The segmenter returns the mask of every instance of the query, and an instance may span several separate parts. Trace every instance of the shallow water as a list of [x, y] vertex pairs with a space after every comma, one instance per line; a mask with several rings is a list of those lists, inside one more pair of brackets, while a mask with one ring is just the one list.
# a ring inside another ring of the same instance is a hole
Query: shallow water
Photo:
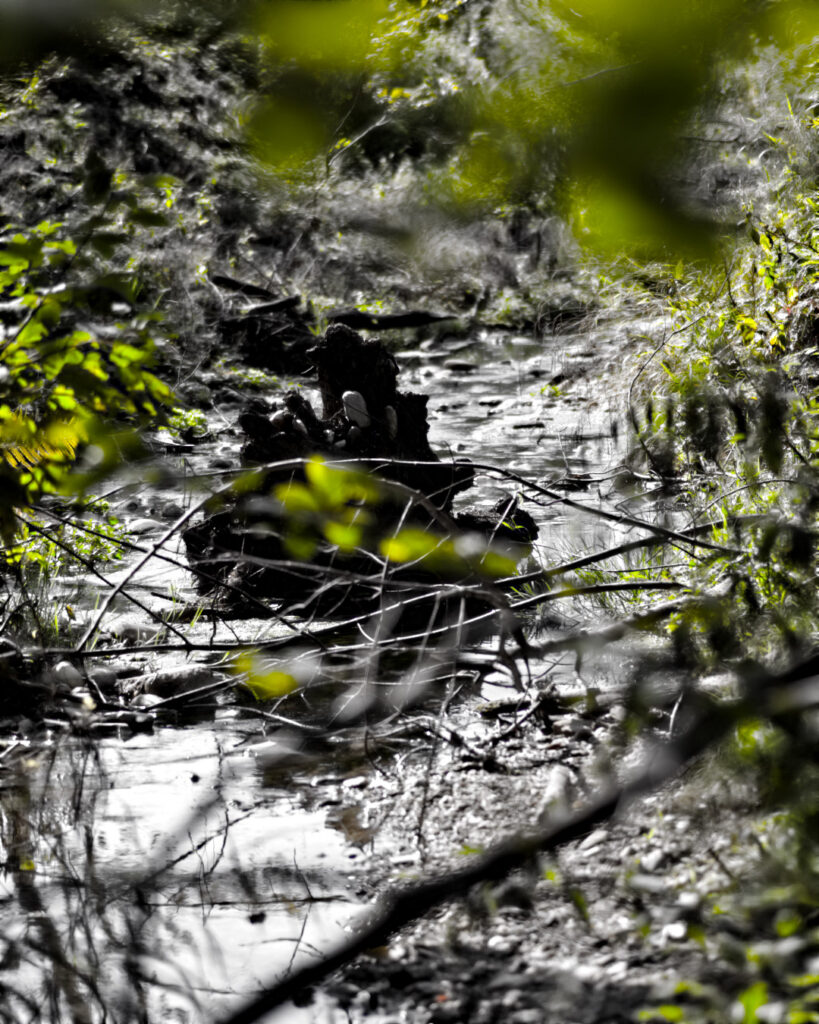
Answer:
[[[339, 811], [344, 787], [367, 786], [367, 762], [357, 755], [342, 761], [329, 750], [319, 757], [275, 760], [276, 726], [241, 714], [228, 696], [216, 694], [202, 720], [176, 728], [167, 724], [148, 735], [111, 734], [88, 742], [58, 734], [46, 748], [18, 766], [12, 793], [28, 823], [14, 822], [14, 800], [4, 819], [5, 852], [34, 872], [13, 871], [3, 880], [0, 898], [19, 909], [21, 889], [33, 879], [41, 904], [40, 916], [20, 912], [7, 932], [7, 946], [34, 938], [18, 971], [18, 982], [31, 992], [49, 989], [53, 982], [43, 924], [48, 920], [76, 961], [105, 982], [105, 996], [90, 1002], [90, 1019], [100, 1019], [104, 1003], [113, 1022], [137, 1019], [141, 999], [150, 1020], [214, 1021], [293, 965], [329, 946], [359, 910], [360, 872], [375, 853], [401, 862], [407, 851], [382, 849], [367, 822]], [[565, 387], [550, 384], [590, 354], [590, 338], [578, 334], [542, 343], [504, 336], [459, 349], [447, 366], [445, 346], [403, 355], [402, 387], [430, 393], [431, 443], [440, 453], [465, 454], [550, 486], [567, 482], [589, 504], [621, 453], [611, 431], [620, 395], [597, 396], [592, 378]], [[604, 547], [620, 534], [608, 524], [545, 499], [527, 507], [542, 529], [535, 553], [542, 565], [565, 559], [568, 553]], [[153, 560], [132, 576], [133, 555], [107, 576], [156, 611], [194, 599], [191, 579], [183, 569]], [[193, 640], [255, 641], [288, 634], [288, 627], [273, 620], [218, 624], [203, 621], [179, 628]], [[116, 644], [141, 643], [155, 632], [150, 619], [120, 596], [104, 621]], [[131, 500], [133, 514], [150, 514], [169, 498], [187, 504], [190, 492], [144, 487]], [[492, 500], [515, 485], [484, 473], [468, 500]], [[509, 693], [510, 679], [496, 672], [470, 691], [477, 700]], [[358, 685], [373, 661], [351, 662], [341, 682]], [[328, 1008], [280, 1014], [287, 1021], [332, 1019]], [[212, 447], [184, 456], [188, 469], [199, 471], [213, 459]], [[168, 524], [143, 524], [139, 543], [153, 545]], [[134, 653], [133, 674], [157, 667], [154, 655]], [[602, 335], [594, 341], [594, 352], [615, 351], [615, 337]], [[176, 540], [164, 550], [180, 559]]]
[[[246, 740], [247, 723], [224, 722], [161, 730], [124, 741], [113, 737], [82, 748], [76, 739], [57, 739], [19, 768], [18, 785], [7, 797], [4, 839], [7, 855], [25, 848], [25, 865], [35, 882], [41, 906], [35, 915], [6, 916], [5, 941], [41, 938], [49, 920], [75, 962], [89, 964], [105, 987], [105, 1000], [114, 1020], [129, 1020], [136, 1009], [124, 975], [139, 975], [150, 1020], [215, 1020], [291, 964], [313, 954], [338, 934], [357, 908], [354, 864], [363, 854], [326, 822], [326, 811], [305, 805], [300, 780], [272, 789], [263, 784], [263, 758]], [[19, 982], [32, 994], [48, 983], [37, 960], [21, 968]], [[10, 872], [0, 884], [0, 897], [8, 907], [20, 892], [22, 872]], [[20, 824], [11, 825], [16, 800], [33, 810], [22, 837]]]

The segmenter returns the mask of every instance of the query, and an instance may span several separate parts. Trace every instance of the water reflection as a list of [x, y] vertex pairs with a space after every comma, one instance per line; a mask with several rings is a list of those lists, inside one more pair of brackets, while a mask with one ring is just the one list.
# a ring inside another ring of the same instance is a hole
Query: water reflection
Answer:
[[360, 855], [337, 830], [325, 825], [325, 812], [306, 810], [297, 787], [277, 791], [260, 788], [255, 756], [245, 751], [238, 729], [196, 726], [120, 741], [83, 742], [73, 738], [56, 739], [9, 770], [2, 807], [2, 846], [7, 869], [0, 886], [4, 910], [2, 961], [9, 992], [2, 1020], [171, 1021], [214, 1021], [277, 975], [335, 940], [356, 909], [350, 858]]
[[[203, 722], [128, 738], [83, 738], [81, 730], [15, 749], [1, 764], [0, 840], [6, 871], [0, 882], [4, 917], [0, 962], [6, 993], [0, 1004], [2, 1021], [207, 1022], [217, 1020], [294, 964], [327, 948], [358, 912], [356, 870], [375, 834], [365, 806], [329, 801], [315, 808], [305, 796], [323, 769], [315, 761], [300, 768], [290, 758], [272, 762], [259, 723], [223, 706], [214, 721], [212, 707]], [[611, 406], [587, 402], [593, 386], [563, 398], [543, 386], [589, 339], [579, 338], [544, 356], [542, 344], [510, 342], [473, 370], [437, 370], [429, 377], [423, 353], [406, 364], [415, 385], [432, 395], [432, 443], [442, 453], [451, 448], [551, 485], [566, 476], [577, 490], [582, 477], [594, 489], [594, 473], [604, 471], [619, 454], [610, 432]], [[349, 695], [361, 690], [359, 705], [344, 708], [351, 723], [371, 710], [394, 715], [432, 683], [472, 687], [483, 669], [457, 675], [458, 650], [443, 644], [441, 667], [425, 644], [423, 665], [414, 651], [381, 652], [362, 625], [344, 643], [333, 641], [334, 656], [323, 659], [324, 683], [290, 706], [268, 710], [271, 735], [287, 716], [325, 721], [342, 688]], [[612, 526], [545, 501], [528, 507], [542, 529], [537, 555], [545, 565], [560, 563], [571, 550], [606, 547], [612, 540]], [[179, 567], [152, 561], [130, 585], [158, 607], [193, 595], [190, 578]], [[214, 623], [202, 621], [185, 629], [203, 643], [288, 635], [280, 622]], [[353, 744], [323, 747], [324, 768], [336, 778], [362, 771], [361, 765], [347, 764]], [[331, 1008], [281, 1011], [278, 1020], [334, 1020]], [[483, 699], [507, 696], [516, 683], [501, 676], [485, 679]], [[508, 483], [485, 475], [479, 480], [479, 500], [493, 502]], [[487, 665], [495, 654], [485, 647]]]

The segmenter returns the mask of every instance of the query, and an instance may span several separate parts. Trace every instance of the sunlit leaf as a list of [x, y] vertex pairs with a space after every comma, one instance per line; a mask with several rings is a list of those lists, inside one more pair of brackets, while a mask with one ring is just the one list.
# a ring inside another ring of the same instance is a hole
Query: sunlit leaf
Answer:
[[277, 485], [274, 489], [274, 494], [289, 513], [316, 512], [320, 511], [320, 504], [315, 494], [306, 485], [296, 482], [290, 482]]
[[441, 539], [420, 529], [406, 528], [394, 537], [387, 538], [381, 542], [380, 549], [382, 555], [390, 561], [401, 562], [410, 562], [426, 557], [441, 543]]
[[752, 985], [739, 995], [738, 1000], [742, 1007], [744, 1012], [742, 1019], [742, 1024], [755, 1024], [758, 1020], [758, 1010], [768, 1002], [768, 985], [761, 981]]
[[301, 0], [272, 0], [259, 8], [258, 23], [262, 40], [274, 59], [282, 61], [296, 61], [300, 66], [322, 71], [359, 71], [370, 51], [372, 35], [389, 8], [387, 0], [312, 0], [306, 3]]
[[289, 554], [294, 558], [301, 561], [309, 561], [315, 553], [318, 546], [318, 541], [316, 536], [303, 530], [296, 528], [292, 528], [285, 533], [284, 542], [285, 546]]
[[298, 685], [298, 681], [290, 674], [282, 670], [274, 663], [255, 652], [244, 652], [234, 661], [234, 671], [242, 677], [241, 682], [253, 695], [258, 700], [269, 700], [281, 697], [293, 691]]
[[321, 457], [314, 457], [305, 465], [305, 474], [310, 487], [317, 496], [322, 505], [327, 507], [338, 506], [354, 501], [375, 502], [380, 499], [381, 489], [377, 478], [361, 471], [337, 466], [329, 466]]
[[327, 540], [338, 547], [343, 552], [350, 552], [356, 549], [362, 543], [362, 532], [361, 527], [355, 524], [347, 524], [331, 521], [325, 524], [324, 533]]

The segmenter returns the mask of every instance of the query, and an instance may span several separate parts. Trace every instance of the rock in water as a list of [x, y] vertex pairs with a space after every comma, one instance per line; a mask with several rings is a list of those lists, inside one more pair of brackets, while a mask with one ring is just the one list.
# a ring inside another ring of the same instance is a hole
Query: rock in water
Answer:
[[370, 427], [370, 417], [365, 400], [359, 391], [345, 391], [342, 396], [343, 407], [346, 418], [352, 423], [363, 429]]

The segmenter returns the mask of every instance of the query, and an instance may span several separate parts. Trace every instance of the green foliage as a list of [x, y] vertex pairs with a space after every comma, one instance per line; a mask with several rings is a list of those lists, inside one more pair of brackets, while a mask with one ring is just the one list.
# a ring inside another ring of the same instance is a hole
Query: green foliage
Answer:
[[225, 375], [232, 385], [243, 390], [269, 392], [281, 389], [290, 389], [300, 386], [292, 382], [284, 382], [277, 376], [256, 368], [229, 364], [222, 358], [215, 365], [215, 370]]
[[329, 466], [320, 457], [313, 457], [305, 466], [306, 483], [292, 482], [278, 485], [274, 491], [286, 514], [285, 544], [292, 555], [308, 561], [314, 554], [322, 539], [337, 546], [342, 553], [351, 553], [363, 543], [365, 530], [375, 522], [371, 506], [378, 503], [381, 493], [380, 483], [376, 477], [356, 470]]
[[35, 574], [47, 580], [56, 576], [87, 573], [88, 567], [121, 560], [123, 556], [122, 542], [130, 537], [127, 528], [117, 517], [109, 515], [109, 504], [102, 499], [90, 497], [84, 504], [81, 512], [64, 523], [52, 524], [36, 518], [20, 519], [14, 542], [3, 549], [2, 556], [8, 566], [18, 566], [27, 574]]
[[378, 510], [390, 494], [389, 484], [370, 474], [355, 469], [329, 465], [317, 455], [305, 464], [305, 483], [295, 482], [277, 485], [275, 495], [282, 506], [285, 518], [284, 543], [294, 557], [305, 560], [312, 558], [321, 542], [328, 542], [348, 556], [360, 548], [377, 549], [388, 562], [417, 566], [448, 578], [458, 578], [475, 574], [491, 578], [515, 574], [516, 560], [502, 545], [490, 545], [478, 535], [453, 536], [411, 526], [391, 527], [392, 517]]
[[271, 67], [272, 86], [250, 120], [249, 129], [259, 154], [289, 179], [315, 159], [330, 165], [343, 153], [346, 163], [356, 154], [373, 164], [397, 163], [407, 156], [424, 166], [429, 191], [456, 212], [543, 200], [563, 208], [580, 239], [606, 252], [621, 252], [626, 244], [638, 253], [707, 251], [707, 221], [694, 213], [676, 183], [679, 165], [689, 157], [680, 131], [694, 110], [708, 105], [720, 94], [721, 62], [747, 56], [758, 38], [772, 39], [799, 57], [813, 42], [810, 7], [789, 0], [773, 5], [750, 5], [741, 0], [669, 7], [659, 19], [655, 9], [639, 0], [615, 6], [607, 0], [585, 0], [581, 4], [501, 2], [484, 7], [457, 0], [304, 2], [282, 0], [249, 8], [250, 33], [264, 44]]
[[203, 411], [198, 409], [186, 409], [176, 406], [171, 411], [166, 423], [159, 430], [169, 433], [173, 436], [188, 435], [195, 437], [202, 437], [208, 433], [207, 417]]
[[[0, 511], [0, 530], [8, 542], [14, 532], [13, 508], [32, 506], [43, 493], [74, 491], [111, 467], [128, 445], [128, 429], [155, 418], [172, 399], [171, 391], [151, 370], [158, 313], [138, 309], [138, 283], [133, 274], [109, 269], [108, 256], [125, 241], [131, 240], [145, 209], [132, 190], [111, 191], [113, 176], [98, 159], [86, 161], [86, 195], [104, 208], [89, 217], [78, 238], [68, 237], [60, 223], [43, 222], [28, 232], [7, 229], [0, 237], [0, 301], [4, 313], [0, 360], [0, 476], [4, 490]], [[78, 453], [84, 456], [81, 474], [74, 472]], [[121, 222], [127, 231], [111, 232], [111, 222]], [[112, 422], [119, 424], [120, 439], [111, 429]]]
[[384, 539], [380, 545], [381, 553], [390, 561], [402, 563], [418, 563], [432, 571], [452, 578], [467, 577], [476, 574], [490, 578], [509, 576], [515, 573], [517, 560], [509, 555], [501, 546], [488, 546], [482, 538], [474, 535], [452, 538], [424, 530], [404, 528], [394, 536]]
[[251, 650], [242, 652], [234, 661], [233, 669], [241, 682], [258, 701], [280, 698], [292, 692], [298, 685], [298, 681], [291, 673], [283, 671], [279, 663], [263, 657], [259, 652]]

